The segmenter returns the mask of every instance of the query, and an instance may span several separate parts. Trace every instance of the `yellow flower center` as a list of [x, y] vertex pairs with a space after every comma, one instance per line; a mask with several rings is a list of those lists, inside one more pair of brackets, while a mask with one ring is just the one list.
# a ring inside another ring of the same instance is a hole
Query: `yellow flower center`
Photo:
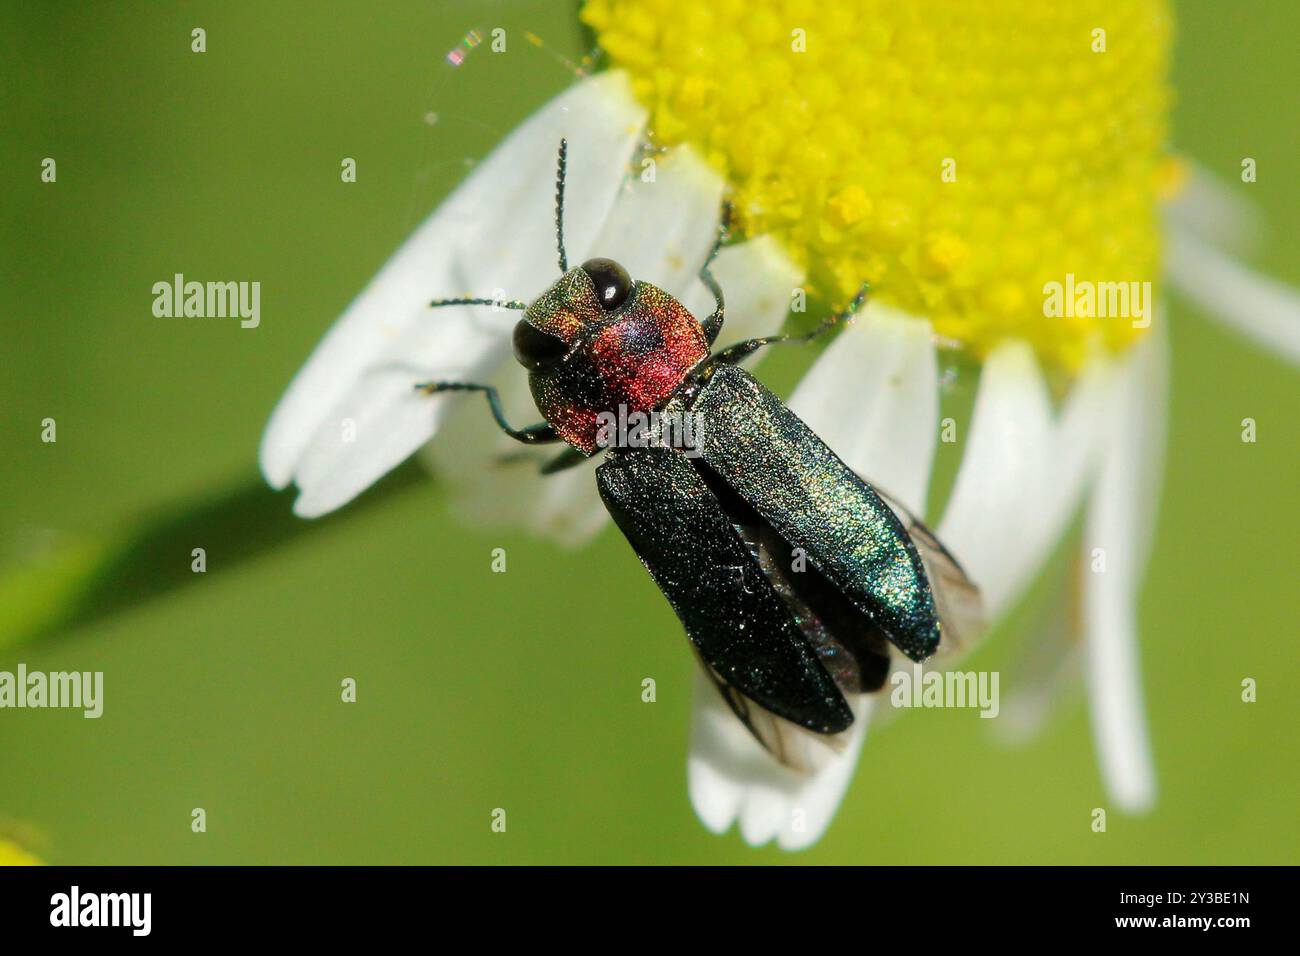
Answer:
[[1158, 195], [1174, 176], [1163, 152], [1171, 96], [1166, 77], [1172, 26], [1164, 0], [1083, 0], [1062, 4], [1023, 0], [933, 0], [922, 4], [887, 0], [777, 0], [764, 4], [732, 0], [687, 5], [674, 0], [589, 0], [582, 12], [615, 66], [630, 71], [637, 97], [652, 111], [652, 136], [663, 145], [691, 142], [731, 182], [742, 234], [774, 234], [804, 267], [815, 291], [841, 302], [869, 280], [879, 298], [932, 320], [938, 333], [982, 355], [1009, 336], [1028, 340], [1049, 366], [1076, 370], [1098, 346], [1119, 351], [1145, 329], [1138, 298], [1155, 287], [1159, 266]]

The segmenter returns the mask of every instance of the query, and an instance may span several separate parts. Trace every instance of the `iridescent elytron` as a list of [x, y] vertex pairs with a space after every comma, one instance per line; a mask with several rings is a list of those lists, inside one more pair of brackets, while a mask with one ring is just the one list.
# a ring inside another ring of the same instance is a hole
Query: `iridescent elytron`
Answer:
[[[597, 257], [569, 270], [563, 244], [563, 194], [567, 151], [560, 143], [556, 222], [561, 279], [532, 303], [494, 303], [525, 312], [514, 333], [514, 354], [529, 374], [530, 389], [545, 422], [518, 430], [506, 423], [495, 388], [474, 383], [438, 382], [417, 385], [426, 392], [484, 391], [497, 423], [507, 434], [526, 444], [566, 442], [570, 447], [542, 468], [551, 473], [607, 451], [595, 475], [605, 505], [682, 621], [704, 669], [739, 719], [776, 758], [797, 769], [810, 769], [818, 760], [807, 745], [810, 739], [834, 746], [854, 721], [851, 698], [883, 687], [891, 667], [890, 646], [917, 662], [974, 634], [980, 623], [979, 595], [951, 556], [916, 518], [863, 481], [773, 394], [735, 363], [770, 343], [809, 340], [852, 318], [867, 290], [807, 336], [751, 339], [711, 353], [724, 321], [724, 297], [708, 268], [728, 232], [725, 208], [716, 245], [699, 274], [717, 300], [713, 313], [699, 321], [671, 295], [645, 282], [633, 281], [618, 263]], [[641, 444], [605, 448], [598, 421], [619, 412], [694, 414], [704, 423], [701, 446], [690, 455], [655, 434]], [[495, 304], [486, 299], [452, 299], [432, 304]]]

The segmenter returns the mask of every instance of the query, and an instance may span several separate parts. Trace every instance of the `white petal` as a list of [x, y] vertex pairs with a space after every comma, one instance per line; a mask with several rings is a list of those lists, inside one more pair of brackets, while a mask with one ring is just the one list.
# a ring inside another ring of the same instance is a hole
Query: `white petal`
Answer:
[[966, 450], [938, 534], [981, 589], [991, 620], [1007, 607], [1027, 585], [1070, 520], [1095, 461], [1102, 404], [1113, 371], [1103, 359], [1092, 362], [1075, 385], [1061, 414], [1054, 418], [1047, 388], [1029, 345], [1014, 340], [998, 347], [984, 363]]
[[1012, 657], [1014, 665], [1001, 671], [1002, 699], [998, 719], [987, 721], [988, 730], [1004, 744], [1025, 744], [1037, 737], [1047, 722], [1076, 691], [1082, 693], [1082, 641], [1080, 616], [1069, 611], [1078, 602], [1072, 597], [1078, 590], [1078, 566], [1072, 562], [1057, 562], [1052, 567], [1047, 593], [1036, 602], [1033, 615], [1015, 634], [1018, 645], [1003, 651]]
[[[457, 521], [479, 529], [525, 529], [545, 535], [565, 546], [578, 546], [590, 540], [604, 526], [608, 516], [597, 494], [593, 472], [597, 459], [550, 476], [539, 475], [539, 466], [567, 446], [557, 445], [529, 450], [498, 432], [486, 405], [481, 399], [448, 418], [436, 440], [428, 444], [421, 455], [451, 490], [449, 512]], [[525, 371], [512, 361], [505, 364], [499, 379], [502, 401], [512, 421], [530, 424], [541, 420], [528, 390]]]
[[319, 517], [346, 503], [408, 457], [417, 448], [430, 438], [445, 407], [414, 390], [413, 385], [433, 377], [472, 381], [481, 368], [475, 366], [463, 367], [462, 371], [430, 376], [427, 365], [394, 361], [362, 370], [348, 393], [321, 424], [294, 468], [293, 479], [301, 490], [293, 509], [301, 517]]
[[[1084, 535], [1084, 619], [1090, 716], [1103, 779], [1112, 797], [1121, 808], [1134, 813], [1148, 808], [1155, 800], [1155, 777], [1143, 704], [1136, 627], [1137, 594], [1147, 559], [1162, 467], [1166, 410], [1167, 348], [1160, 321], [1154, 332], [1131, 350], [1121, 378], [1111, 396], [1105, 456], [1090, 503]], [[1104, 570], [1096, 571], [1097, 549], [1104, 555]]]
[[1189, 180], [1177, 196], [1163, 205], [1166, 229], [1176, 229], [1201, 239], [1225, 251], [1241, 255], [1250, 253], [1258, 244], [1264, 232], [1257, 206], [1247, 198], [1241, 184], [1224, 180], [1204, 166], [1192, 163]]
[[1026, 525], [1036, 520], [1051, 451], [1051, 411], [1049, 394], [1029, 345], [1010, 341], [998, 347], [984, 363], [962, 463], [938, 535], [955, 554], [982, 592], [990, 617], [997, 615], [1015, 585], [1018, 571], [1017, 551], [1021, 546], [1020, 534]]
[[1079, 680], [1078, 655], [1073, 653], [1071, 648], [1063, 648], [1058, 669], [1041, 675], [1033, 682], [1004, 693], [998, 719], [989, 721], [991, 733], [1004, 744], [1018, 746], [1026, 745], [1038, 737], [1051, 716], [1058, 712], [1070, 688], [1077, 688]]
[[691, 750], [688, 760], [688, 783], [692, 804], [703, 824], [714, 833], [723, 833], [738, 819], [742, 838], [755, 847], [775, 839], [784, 850], [802, 849], [816, 842], [829, 826], [852, 777], [865, 736], [872, 703], [868, 697], [853, 702], [856, 718], [843, 752], [830, 758], [822, 769], [812, 774], [799, 774], [780, 765], [757, 744], [724, 703], [716, 689], [701, 672], [696, 674]]
[[828, 829], [851, 783], [859, 756], [866, 738], [875, 699], [865, 695], [849, 701], [855, 713], [855, 722], [845, 740], [843, 752], [834, 757], [824, 768], [807, 778], [802, 779], [798, 791], [787, 798], [788, 816], [797, 822], [793, 825], [784, 822], [776, 837], [779, 847], [788, 850], [804, 849], [816, 843]]
[[1294, 363], [1300, 363], [1300, 296], [1294, 288], [1255, 272], [1189, 232], [1173, 229], [1166, 235], [1166, 270], [1174, 288], [1208, 313]]
[[[725, 298], [725, 323], [714, 348], [723, 348], [736, 342], [779, 332], [789, 311], [793, 291], [803, 281], [803, 272], [789, 257], [776, 238], [765, 235], [726, 247], [720, 251], [711, 268], [714, 277], [723, 290]], [[714, 311], [715, 301], [712, 294], [698, 278], [693, 278], [681, 301], [701, 320]]]
[[[818, 360], [792, 397], [791, 406], [851, 465], [919, 511], [923, 507], [937, 436], [937, 369], [929, 324], [875, 305], [863, 319], [846, 329]], [[744, 729], [706, 678], [697, 680], [689, 777], [692, 804], [708, 828], [721, 833], [738, 820], [743, 839], [756, 846], [775, 839], [784, 849], [800, 849], [817, 841], [828, 827], [852, 777], [866, 733], [873, 700], [864, 696], [850, 702], [858, 716], [840, 753], [830, 755], [816, 771], [802, 775], [779, 765]]]
[[[644, 111], [635, 103], [625, 74], [609, 71], [566, 91], [514, 131], [402, 246], [326, 335], [279, 403], [263, 437], [260, 459], [265, 478], [277, 488], [296, 480], [303, 492], [295, 509], [302, 515], [318, 515], [340, 506], [410, 454], [433, 434], [447, 407], [446, 397], [419, 402], [409, 386], [425, 378], [471, 378], [488, 373], [508, 350], [507, 332], [517, 317], [483, 308], [427, 309], [432, 298], [471, 295], [530, 299], [556, 279], [553, 215], [555, 153], [561, 136], [569, 137], [566, 237], [571, 260], [585, 259], [614, 202], [644, 124]], [[347, 441], [349, 421], [355, 425], [355, 440]]]
[[635, 177], [620, 196], [593, 246], [593, 254], [613, 259], [624, 266], [632, 277], [654, 284], [680, 299], [695, 285], [698, 270], [715, 242], [725, 182], [690, 147], [676, 148], [658, 162], [655, 180], [651, 183]]
[[[582, 545], [603, 528], [608, 517], [596, 491], [592, 462], [552, 476], [539, 476], [536, 465], [551, 453], [521, 456], [518, 445], [495, 431], [485, 408], [473, 408], [448, 420], [440, 440], [427, 446], [435, 470], [457, 488], [452, 512], [475, 525], [491, 527], [523, 527], [569, 546]], [[656, 184], [633, 183], [621, 197], [594, 252], [621, 261], [634, 276], [662, 285], [702, 319], [713, 310], [713, 297], [696, 276], [715, 235], [722, 182], [688, 151], [678, 151], [659, 167]], [[802, 276], [774, 239], [764, 237], [722, 248], [711, 269], [727, 297], [726, 341], [778, 330], [787, 311], [791, 290]], [[522, 370], [508, 367], [499, 385], [507, 411], [521, 421], [537, 419]], [[515, 464], [501, 466], [501, 457], [509, 455]]]
[[844, 330], [817, 360], [789, 400], [790, 407], [853, 469], [919, 514], [923, 514], [937, 438], [938, 400], [937, 363], [930, 324], [884, 306], [871, 305], [855, 323]]
[[726, 832], [738, 816], [746, 792], [748, 779], [768, 769], [760, 757], [774, 764], [764, 751], [755, 745], [752, 738], [729, 709], [707, 677], [697, 667], [692, 697], [693, 705], [690, 750], [687, 761], [689, 794], [696, 813], [707, 828], [717, 834]]

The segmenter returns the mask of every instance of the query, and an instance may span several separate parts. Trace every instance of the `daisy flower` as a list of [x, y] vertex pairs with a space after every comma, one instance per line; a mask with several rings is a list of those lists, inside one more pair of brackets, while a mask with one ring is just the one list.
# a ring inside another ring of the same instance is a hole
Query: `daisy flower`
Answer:
[[[722, 248], [712, 270], [727, 295], [726, 342], [778, 330], [801, 295], [841, 304], [869, 279], [873, 304], [820, 355], [789, 404], [847, 463], [913, 511], [924, 514], [940, 430], [940, 350], [956, 350], [981, 369], [961, 464], [936, 530], [973, 578], [995, 620], [1013, 605], [1084, 508], [1079, 587], [1091, 717], [1101, 776], [1116, 806], [1138, 812], [1154, 803], [1156, 783], [1142, 700], [1135, 609], [1161, 474], [1167, 361], [1163, 322], [1162, 242], [1168, 239], [1170, 279], [1267, 345], [1300, 356], [1296, 296], [1240, 267], [1222, 248], [1190, 193], [1163, 225], [1161, 203], [1184, 169], [1167, 156], [1171, 14], [1159, 0], [1054, 5], [878, 2], [746, 4], [736, 0], [686, 7], [663, 0], [591, 0], [581, 12], [609, 57], [610, 69], [576, 84], [521, 124], [412, 235], [330, 330], [276, 407], [261, 444], [261, 469], [275, 488], [297, 484], [296, 513], [311, 518], [340, 507], [420, 448], [461, 488], [455, 510], [478, 521], [515, 523], [576, 545], [606, 525], [589, 465], [546, 478], [493, 460], [518, 449], [503, 436], [488, 440], [481, 406], [415, 392], [416, 381], [496, 381], [509, 419], [536, 421], [522, 372], [509, 361], [512, 312], [468, 306], [429, 311], [429, 300], [454, 295], [529, 301], [554, 283], [553, 155], [562, 136], [569, 142], [566, 238], [571, 261], [611, 257], [704, 317], [714, 301], [696, 275], [713, 242], [723, 195], [735, 206], [737, 241]], [[692, 803], [705, 826], [720, 834], [736, 823], [748, 843], [806, 847], [823, 834], [846, 790], [868, 727], [873, 698], [858, 699], [848, 747], [806, 774], [779, 765], [736, 720], [706, 678], [699, 680], [687, 773]]]

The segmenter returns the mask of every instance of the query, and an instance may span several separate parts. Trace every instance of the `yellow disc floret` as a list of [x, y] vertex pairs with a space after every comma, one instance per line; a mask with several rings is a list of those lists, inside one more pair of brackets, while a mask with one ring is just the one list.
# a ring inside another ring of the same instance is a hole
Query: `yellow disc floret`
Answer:
[[652, 137], [666, 145], [690, 142], [731, 181], [741, 231], [776, 236], [806, 269], [815, 290], [843, 301], [869, 280], [879, 298], [931, 319], [938, 333], [982, 355], [1009, 336], [1029, 340], [1047, 364], [1066, 371], [1078, 368], [1097, 346], [1118, 351], [1146, 328], [1159, 265], [1157, 199], [1171, 179], [1164, 148], [1171, 95], [1166, 78], [1171, 32], [1170, 12], [1161, 0], [1078, 0], [1062, 4], [1023, 0], [834, 0], [717, 0], [691, 5], [672, 0], [591, 0], [582, 12], [615, 66], [630, 71], [637, 96], [652, 110]]

